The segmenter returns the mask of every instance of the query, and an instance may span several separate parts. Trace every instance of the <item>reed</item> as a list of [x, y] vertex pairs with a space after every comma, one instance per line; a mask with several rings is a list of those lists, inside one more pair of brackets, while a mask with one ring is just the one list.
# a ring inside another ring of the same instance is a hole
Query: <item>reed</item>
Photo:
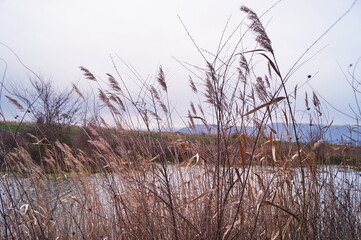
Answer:
[[[299, 142], [297, 125], [291, 99], [296, 99], [297, 90], [289, 91], [285, 85], [287, 78], [282, 77], [271, 42], [258, 16], [250, 8], [242, 7], [242, 11], [248, 16], [249, 31], [255, 34], [257, 49], [244, 51], [241, 44], [243, 36], [230, 48], [226, 46], [229, 41], [221, 42], [218, 52], [205, 61], [206, 67], [192, 70], [189, 82], [198, 102], [191, 102], [187, 118], [189, 129], [196, 129], [198, 124], [203, 124], [209, 133], [201, 135], [176, 133], [173, 124], [174, 112], [169, 98], [167, 78], [161, 66], [155, 79], [144, 79], [136, 75], [140, 87], [138, 93], [134, 94], [128, 88], [116, 65], [116, 61], [112, 58], [117, 76], [107, 74], [107, 81], [99, 81], [85, 66], [80, 69], [97, 90], [101, 108], [106, 109], [112, 115], [115, 128], [111, 128], [101, 116], [94, 116], [95, 121], [82, 129], [81, 141], [86, 143], [86, 149], [60, 140], [50, 141], [47, 135], [33, 135], [33, 143], [41, 153], [38, 159], [33, 159], [29, 149], [18, 144], [2, 156], [1, 162], [3, 171], [0, 182], [0, 238], [11, 239], [359, 239], [361, 235], [361, 197], [359, 171], [344, 171], [337, 166], [319, 164], [319, 158], [325, 163], [330, 160], [329, 147], [321, 142], [315, 144]], [[285, 140], [277, 127], [281, 120], [291, 137]], [[74, 90], [83, 100], [85, 96], [75, 85]], [[7, 97], [19, 108], [16, 98]], [[313, 100], [317, 112], [320, 103]], [[233, 49], [229, 54], [223, 49]]]

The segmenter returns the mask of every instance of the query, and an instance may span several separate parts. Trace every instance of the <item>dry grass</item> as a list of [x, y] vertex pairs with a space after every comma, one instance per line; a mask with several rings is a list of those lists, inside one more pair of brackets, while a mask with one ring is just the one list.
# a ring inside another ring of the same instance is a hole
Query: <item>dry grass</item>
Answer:
[[[345, 172], [332, 166], [315, 167], [306, 171], [306, 178], [301, 178], [300, 168], [286, 167], [267, 167], [253, 166], [237, 168], [231, 167], [222, 167], [218, 171], [216, 166], [205, 161], [204, 154], [199, 153], [182, 164], [167, 164], [161, 153], [152, 158], [141, 157], [135, 162], [122, 157], [106, 144], [94, 142], [104, 165], [104, 172], [97, 174], [88, 173], [80, 157], [74, 158], [70, 150], [63, 146], [65, 156], [61, 157], [74, 170], [67, 173], [53, 175], [43, 174], [40, 168], [32, 163], [25, 152], [18, 151], [16, 174], [3, 175], [1, 181], [1, 221], [2, 237], [19, 239], [40, 237], [52, 239], [94, 239], [98, 238], [123, 239], [249, 239], [358, 239], [360, 232], [360, 180], [358, 172]], [[302, 181], [307, 191], [303, 192]], [[215, 187], [219, 180], [220, 187]], [[20, 172], [26, 174], [21, 177]]]

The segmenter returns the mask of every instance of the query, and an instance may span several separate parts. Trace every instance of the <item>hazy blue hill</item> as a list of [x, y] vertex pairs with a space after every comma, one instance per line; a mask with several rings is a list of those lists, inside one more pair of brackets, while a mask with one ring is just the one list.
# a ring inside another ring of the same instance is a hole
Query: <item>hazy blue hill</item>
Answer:
[[[356, 144], [356, 142], [361, 145], [361, 128], [356, 126], [350, 125], [333, 125], [327, 128], [324, 124], [320, 126], [314, 125], [310, 126], [310, 124], [297, 124], [297, 133], [300, 141], [302, 142], [317, 141], [322, 139], [331, 143], [339, 144], [343, 143]], [[292, 126], [290, 124], [287, 126], [282, 123], [275, 123], [273, 124], [269, 124], [264, 131], [266, 134], [270, 134], [271, 128], [277, 132], [274, 136], [280, 140], [287, 141], [291, 138], [293, 142], [295, 139]], [[195, 130], [186, 127], [178, 129], [177, 132], [189, 134], [217, 134], [216, 125], [211, 125], [209, 130], [204, 124], [199, 124], [195, 126]], [[246, 128], [246, 132], [250, 135], [255, 135], [256, 131], [256, 128], [251, 126]], [[235, 128], [228, 129], [229, 133], [235, 132]], [[241, 129], [238, 126], [237, 129]]]
[[[199, 125], [195, 125], [195, 129], [194, 130], [190, 128], [186, 127], [178, 129], [177, 132], [179, 132], [187, 134], [216, 134], [217, 132], [217, 126], [215, 125], [209, 125], [209, 128], [202, 124], [197, 124]], [[254, 127], [247, 127], [247, 129], [246, 130], [249, 135], [253, 135], [253, 133], [255, 129]], [[230, 133], [236, 132], [236, 128], [235, 127], [227, 129], [227, 131]], [[236, 127], [239, 129], [240, 131], [240, 127]]]
[[[317, 141], [321, 139], [329, 142], [338, 144], [345, 143], [355, 144], [357, 141], [360, 145], [361, 141], [360, 134], [357, 133], [361, 131], [358, 127], [350, 125], [333, 125], [329, 127], [323, 125], [317, 126], [319, 125], [314, 125], [310, 126], [310, 124], [297, 124], [297, 134], [300, 141], [305, 142], [313, 141]], [[293, 142], [295, 140], [292, 127], [291, 125], [286, 126], [285, 124], [277, 123], [269, 126], [276, 127], [277, 135], [278, 137], [281, 136], [282, 140], [288, 140], [290, 136], [286, 133], [290, 133]], [[356, 142], [352, 141], [355, 140]]]

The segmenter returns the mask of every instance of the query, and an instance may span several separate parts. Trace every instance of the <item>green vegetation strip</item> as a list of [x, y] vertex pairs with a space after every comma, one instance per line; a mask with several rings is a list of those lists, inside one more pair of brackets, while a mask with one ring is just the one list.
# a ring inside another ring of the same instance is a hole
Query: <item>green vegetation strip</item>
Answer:
[[15, 132], [18, 128], [19, 130], [20, 131], [26, 130], [30, 128], [30, 126], [25, 124], [11, 123], [13, 122], [8, 123], [2, 122], [0, 124], [0, 130], [2, 131], [6, 131]]

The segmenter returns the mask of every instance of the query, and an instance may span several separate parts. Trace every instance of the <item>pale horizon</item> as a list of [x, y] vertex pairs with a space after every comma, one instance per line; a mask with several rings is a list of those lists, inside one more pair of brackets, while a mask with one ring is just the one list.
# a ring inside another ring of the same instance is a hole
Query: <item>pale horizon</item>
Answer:
[[[115, 73], [110, 56], [116, 60], [122, 74], [126, 77], [130, 72], [119, 59], [132, 65], [144, 79], [154, 78], [161, 64], [165, 72], [173, 107], [185, 118], [189, 103], [189, 99], [194, 98], [188, 85], [188, 72], [177, 60], [204, 67], [204, 62], [182, 25], [180, 17], [199, 48], [215, 53], [226, 22], [230, 19], [225, 35], [229, 35], [239, 23], [245, 19], [245, 15], [238, 9], [244, 4], [260, 16], [265, 12], [261, 19], [270, 38], [282, 72], [286, 73], [303, 52], [349, 9], [354, 1], [313, 1], [309, 0], [300, 2], [288, 1], [281, 1], [272, 8], [276, 1], [225, 1], [214, 0], [205, 2], [197, 1], [135, 1], [121, 2], [113, 0], [101, 1], [44, 1], [5, 0], [0, 2], [0, 42], [10, 47], [20, 58], [24, 64], [39, 75], [53, 79], [55, 85], [61, 87], [71, 87], [71, 82], [87, 89], [88, 84], [78, 66], [84, 66], [101, 79], [106, 79], [106, 73]], [[349, 64], [355, 65], [361, 54], [361, 3], [357, 0], [354, 6], [305, 56], [305, 64], [289, 79], [288, 88], [293, 89], [296, 84], [300, 85], [305, 84], [299, 91], [299, 111], [305, 110], [302, 103], [305, 90], [312, 94], [311, 86], [325, 99], [335, 107], [351, 115], [350, 104], [356, 109], [353, 93], [341, 71], [347, 72]], [[26, 85], [30, 73], [22, 66], [12, 52], [0, 44], [0, 56], [7, 64], [7, 71], [3, 82], [6, 87], [17, 84]], [[333, 120], [335, 125], [356, 124], [355, 120], [340, 114], [320, 98], [329, 122]], [[10, 107], [4, 96], [7, 92], [3, 90], [1, 104], [7, 118], [11, 119], [19, 113]], [[5, 75], [5, 64], [0, 60], [0, 74]], [[247, 48], [254, 48], [251, 39], [244, 42]], [[355, 76], [360, 76], [360, 67], [356, 68]], [[305, 122], [307, 117], [296, 119], [300, 122]], [[313, 77], [307, 85], [308, 75]], [[182, 122], [177, 122], [175, 126], [181, 126]]]

